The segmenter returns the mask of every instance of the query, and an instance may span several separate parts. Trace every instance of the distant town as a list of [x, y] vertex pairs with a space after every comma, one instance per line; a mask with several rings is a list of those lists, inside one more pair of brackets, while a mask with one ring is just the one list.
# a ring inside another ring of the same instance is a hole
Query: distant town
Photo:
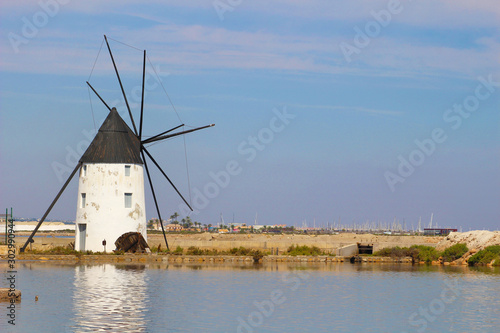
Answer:
[[[274, 234], [293, 233], [316, 234], [329, 234], [346, 232], [355, 233], [364, 233], [394, 235], [446, 235], [451, 232], [462, 231], [461, 228], [445, 228], [439, 227], [431, 221], [427, 227], [423, 228], [420, 220], [416, 228], [412, 225], [409, 229], [404, 221], [403, 224], [395, 220], [391, 223], [379, 222], [372, 222], [345, 224], [335, 222], [320, 226], [316, 226], [315, 220], [310, 227], [306, 221], [303, 221], [300, 226], [281, 224], [262, 225], [257, 223], [256, 219], [253, 224], [232, 222], [230, 223], [225, 222], [222, 214], [219, 222], [209, 223], [202, 223], [197, 221], [193, 221], [189, 216], [181, 218], [177, 212], [170, 216], [168, 220], [163, 219], [161, 224], [158, 218], [150, 219], [147, 223], [147, 227], [150, 232], [155, 232], [182, 233], [199, 233], [203, 232], [218, 233], [222, 234], [227, 233], [265, 233]], [[52, 220], [46, 219], [39, 230], [42, 231], [59, 231], [74, 232], [75, 220]], [[15, 231], [32, 231], [40, 219], [34, 218], [25, 218], [15, 217]], [[0, 214], [0, 234], [5, 224], [5, 214]]]

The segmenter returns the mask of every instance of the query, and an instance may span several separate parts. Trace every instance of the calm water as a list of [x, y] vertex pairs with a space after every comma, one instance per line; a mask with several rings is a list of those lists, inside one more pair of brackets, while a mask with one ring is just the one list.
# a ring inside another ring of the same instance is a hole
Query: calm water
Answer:
[[[23, 299], [16, 309], [16, 327], [7, 324], [6, 303], [2, 303], [0, 332], [293, 332], [497, 332], [500, 325], [500, 271], [496, 269], [473, 269], [458, 267], [430, 267], [406, 265], [340, 264], [200, 265], [153, 264], [149, 265], [79, 265], [58, 263], [18, 262], [17, 288], [22, 290]], [[7, 270], [5, 262], [0, 262], [1, 273]], [[4, 273], [0, 287], [8, 285]], [[33, 301], [37, 294], [40, 300]]]

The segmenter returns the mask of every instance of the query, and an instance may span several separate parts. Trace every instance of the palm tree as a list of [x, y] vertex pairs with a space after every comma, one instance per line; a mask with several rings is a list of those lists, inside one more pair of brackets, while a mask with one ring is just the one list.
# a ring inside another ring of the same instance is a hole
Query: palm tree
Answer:
[[188, 228], [190, 228], [193, 224], [193, 222], [192, 222], [190, 217], [188, 215], [185, 219], [185, 222]]
[[177, 218], [179, 215], [176, 211], [174, 214], [170, 216], [171, 219], [173, 224], [178, 224]]

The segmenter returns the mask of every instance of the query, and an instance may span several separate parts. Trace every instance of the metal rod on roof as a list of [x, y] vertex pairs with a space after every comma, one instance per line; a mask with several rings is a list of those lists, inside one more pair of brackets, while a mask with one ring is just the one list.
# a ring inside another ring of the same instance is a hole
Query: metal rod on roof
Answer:
[[168, 251], [169, 247], [166, 237], [165, 232], [162, 221], [161, 215], [156, 197], [156, 196], [152, 182], [147, 164], [145, 156], [143, 151], [141, 151], [141, 153], [146, 171], [148, 179], [152, 193], [155, 205], [158, 215], [164, 238], [167, 249]]
[[108, 50], [110, 54], [113, 65], [118, 79], [123, 96], [129, 113], [136, 137], [138, 134], [137, 129], [133, 118], [129, 104], [120, 78], [118, 70], [115, 63], [114, 58], [111, 51], [106, 35], [104, 35]]
[[144, 146], [142, 146], [142, 150], [146, 153], [151, 160], [156, 166], [168, 181], [174, 189], [191, 211], [193, 211], [192, 207], [190, 205], [182, 195], [177, 188], [163, 170], [152, 156], [146, 149]]
[[108, 109], [110, 112], [111, 110], [111, 109], [108, 105], [103, 99], [96, 91], [87, 80], [86, 82], [88, 85], [97, 96], [104, 104]]
[[20, 250], [21, 253], [24, 252], [27, 245], [33, 241], [33, 238], [36, 233], [43, 222], [61, 195], [64, 191], [71, 180], [77, 171], [81, 166], [84, 163], [80, 162], [79, 162], [61, 189], [58, 193], [45, 213], [33, 231], [29, 237], [26, 242]]
[[185, 134], [189, 133], [203, 129], [215, 126], [215, 124], [212, 124], [193, 129], [180, 132], [172, 134], [148, 139], [143, 141], [142, 143], [144, 144], [162, 140]]
[[146, 50], [144, 50], [143, 66], [143, 70], [142, 89], [141, 108], [140, 119], [139, 136], [139, 140], [141, 140], [142, 136], [143, 117], [144, 99], [145, 78], [145, 74], [146, 58]]

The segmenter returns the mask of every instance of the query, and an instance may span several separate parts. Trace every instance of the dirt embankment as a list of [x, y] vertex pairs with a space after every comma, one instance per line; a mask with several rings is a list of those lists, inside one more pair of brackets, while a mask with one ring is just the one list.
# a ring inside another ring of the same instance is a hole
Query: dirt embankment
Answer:
[[[409, 236], [342, 233], [334, 235], [294, 235], [286, 234], [280, 235], [258, 234], [216, 234], [212, 233], [192, 234], [166, 234], [170, 249], [174, 249], [178, 246], [186, 249], [192, 246], [202, 249], [209, 249], [228, 250], [235, 247], [243, 247], [251, 249], [267, 250], [278, 249], [281, 253], [287, 249], [292, 245], [300, 245], [315, 246], [325, 251], [331, 252], [334, 250], [347, 245], [359, 243], [364, 244], [372, 244], [375, 252], [386, 247], [408, 247], [412, 245], [423, 245], [434, 246], [445, 237]], [[44, 250], [57, 246], [65, 246], [74, 241], [74, 234], [68, 234], [69, 238], [60, 238], [61, 234], [46, 234], [39, 233], [40, 237], [36, 237], [33, 245], [33, 249]], [[151, 248], [160, 245], [165, 249], [165, 246], [162, 234], [149, 234], [147, 242]], [[18, 234], [16, 238], [16, 245], [22, 246], [27, 239], [27, 235], [22, 235]]]
[[[255, 234], [217, 234], [205, 233], [203, 234], [167, 234], [167, 238], [170, 248], [174, 249], [178, 246], [185, 248], [192, 246], [204, 249], [216, 249], [227, 250], [236, 247], [241, 247], [264, 250], [277, 249], [283, 251], [292, 245], [299, 245], [316, 246], [325, 251], [332, 251], [346, 245], [359, 243], [364, 244], [372, 244], [375, 251], [387, 247], [392, 247], [397, 246], [404, 247], [408, 247], [412, 245], [423, 245], [434, 246], [444, 237], [411, 236], [381, 235], [363, 234], [343, 233], [335, 235], [291, 235], [287, 234], [281, 235]], [[159, 234], [148, 235], [148, 242], [150, 246], [157, 246], [161, 243], [164, 247], [163, 235]]]
[[451, 233], [436, 245], [436, 250], [441, 251], [453, 245], [457, 244], [462, 243], [466, 244], [469, 250], [476, 252], [481, 250], [488, 246], [495, 245], [500, 245], [500, 231], [474, 230], [476, 231], [462, 232], [453, 232]]

